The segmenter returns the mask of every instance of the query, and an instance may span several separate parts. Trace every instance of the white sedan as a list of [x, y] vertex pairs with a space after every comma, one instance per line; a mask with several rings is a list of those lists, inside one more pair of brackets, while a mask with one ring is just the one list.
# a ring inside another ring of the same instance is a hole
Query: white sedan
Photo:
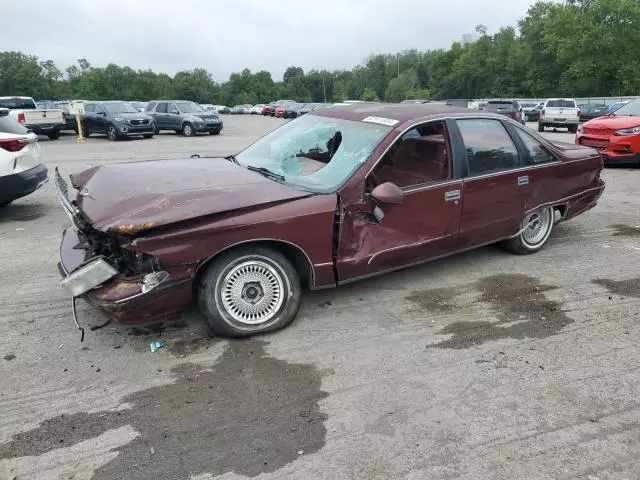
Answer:
[[29, 131], [17, 121], [8, 116], [9, 109], [0, 109], [0, 207], [4, 207], [16, 199], [29, 195], [46, 183], [48, 179], [48, 170], [40, 161], [40, 147], [37, 135]]

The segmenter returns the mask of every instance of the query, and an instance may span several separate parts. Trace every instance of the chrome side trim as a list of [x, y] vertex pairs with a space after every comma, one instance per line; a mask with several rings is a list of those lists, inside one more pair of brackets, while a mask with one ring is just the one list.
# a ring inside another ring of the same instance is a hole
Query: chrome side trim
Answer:
[[333, 264], [333, 262], [324, 262], [326, 263], [314, 264], [312, 265], [315, 267], [321, 267], [332, 266]]
[[307, 261], [311, 271], [310, 287], [315, 286], [315, 272], [314, 265], [306, 251], [298, 245], [292, 242], [285, 240], [274, 238], [257, 238], [238, 242], [237, 242], [224, 248], [200, 261], [199, 264], [194, 273], [194, 278], [201, 269], [203, 265], [207, 263], [215, 257], [224, 252], [230, 249], [244, 244], [262, 242], [271, 242], [288, 244], [294, 247], [302, 253], [303, 253]]
[[591, 188], [564, 198], [544, 203], [537, 206], [529, 209], [525, 211], [525, 215], [536, 210], [542, 208], [549, 206], [558, 206], [566, 203], [570, 200], [577, 197], [596, 191], [602, 190], [606, 187], [603, 184], [602, 186], [596, 187]]
[[464, 180], [460, 179], [451, 180], [435, 182], [423, 184], [419, 184], [414, 186], [408, 187], [401, 187], [404, 193], [411, 193], [424, 191], [429, 190], [434, 188], [443, 187], [448, 185], [452, 185], [458, 183], [460, 183]]
[[415, 262], [408, 264], [404, 264], [399, 266], [395, 266], [385, 270], [368, 274], [342, 281], [340, 281], [340, 286], [365, 279], [374, 277], [395, 271], [413, 267], [422, 264], [430, 262], [468, 251], [472, 250], [496, 243], [509, 238], [510, 237], [503, 237], [489, 242], [463, 249], [454, 251], [438, 256]]
[[436, 241], [445, 239], [452, 236], [450, 235], [446, 235], [444, 236], [438, 237], [406, 245], [397, 246], [381, 250], [372, 255], [369, 259], [367, 265], [370, 265], [376, 257], [382, 254], [393, 251], [400, 250], [406, 248], [410, 248], [428, 244]]

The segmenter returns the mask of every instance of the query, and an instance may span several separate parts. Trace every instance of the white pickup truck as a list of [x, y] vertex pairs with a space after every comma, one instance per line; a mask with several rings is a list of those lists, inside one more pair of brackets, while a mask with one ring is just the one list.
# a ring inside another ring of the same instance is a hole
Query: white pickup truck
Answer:
[[62, 109], [49, 109], [39, 110], [35, 102], [32, 97], [14, 96], [10, 97], [0, 97], [0, 108], [5, 108], [9, 109], [9, 115], [31, 131], [39, 135], [45, 135], [52, 139], [58, 139], [60, 135], [60, 130], [64, 127], [65, 123], [64, 115]]
[[545, 127], [562, 128], [568, 128], [569, 132], [576, 133], [579, 125], [580, 115], [580, 110], [577, 105], [575, 99], [561, 98], [553, 98], [546, 101], [540, 113], [540, 117], [538, 123], [538, 131], [543, 132]]

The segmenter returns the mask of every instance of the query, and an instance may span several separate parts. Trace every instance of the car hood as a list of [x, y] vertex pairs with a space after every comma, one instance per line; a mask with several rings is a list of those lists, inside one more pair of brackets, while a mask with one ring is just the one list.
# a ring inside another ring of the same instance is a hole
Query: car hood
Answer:
[[72, 185], [78, 190], [77, 201], [79, 207], [93, 227], [99, 230], [131, 234], [161, 226], [208, 215], [290, 200], [310, 196], [310, 193], [270, 180], [255, 172], [250, 171], [223, 158], [199, 158], [195, 159], [165, 160], [126, 163], [98, 166], [70, 176]]
[[640, 117], [634, 116], [617, 116], [614, 115], [606, 117], [600, 117], [589, 121], [584, 124], [585, 127], [600, 129], [621, 129], [634, 127], [640, 125]]
[[141, 112], [136, 112], [138, 113], [122, 113], [112, 114], [112, 117], [119, 117], [124, 118], [128, 120], [141, 119], [146, 119], [151, 120], [151, 117], [145, 113]]

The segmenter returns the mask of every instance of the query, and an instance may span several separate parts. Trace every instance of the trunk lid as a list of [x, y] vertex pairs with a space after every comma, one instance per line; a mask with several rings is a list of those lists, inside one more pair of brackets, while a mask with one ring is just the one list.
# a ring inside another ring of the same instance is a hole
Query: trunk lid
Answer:
[[144, 230], [209, 215], [310, 196], [310, 193], [273, 181], [222, 158], [202, 158], [198, 159], [164, 160], [114, 164], [95, 167], [71, 176], [71, 183], [78, 190], [77, 201], [78, 206], [92, 226], [98, 230], [132, 234]]

